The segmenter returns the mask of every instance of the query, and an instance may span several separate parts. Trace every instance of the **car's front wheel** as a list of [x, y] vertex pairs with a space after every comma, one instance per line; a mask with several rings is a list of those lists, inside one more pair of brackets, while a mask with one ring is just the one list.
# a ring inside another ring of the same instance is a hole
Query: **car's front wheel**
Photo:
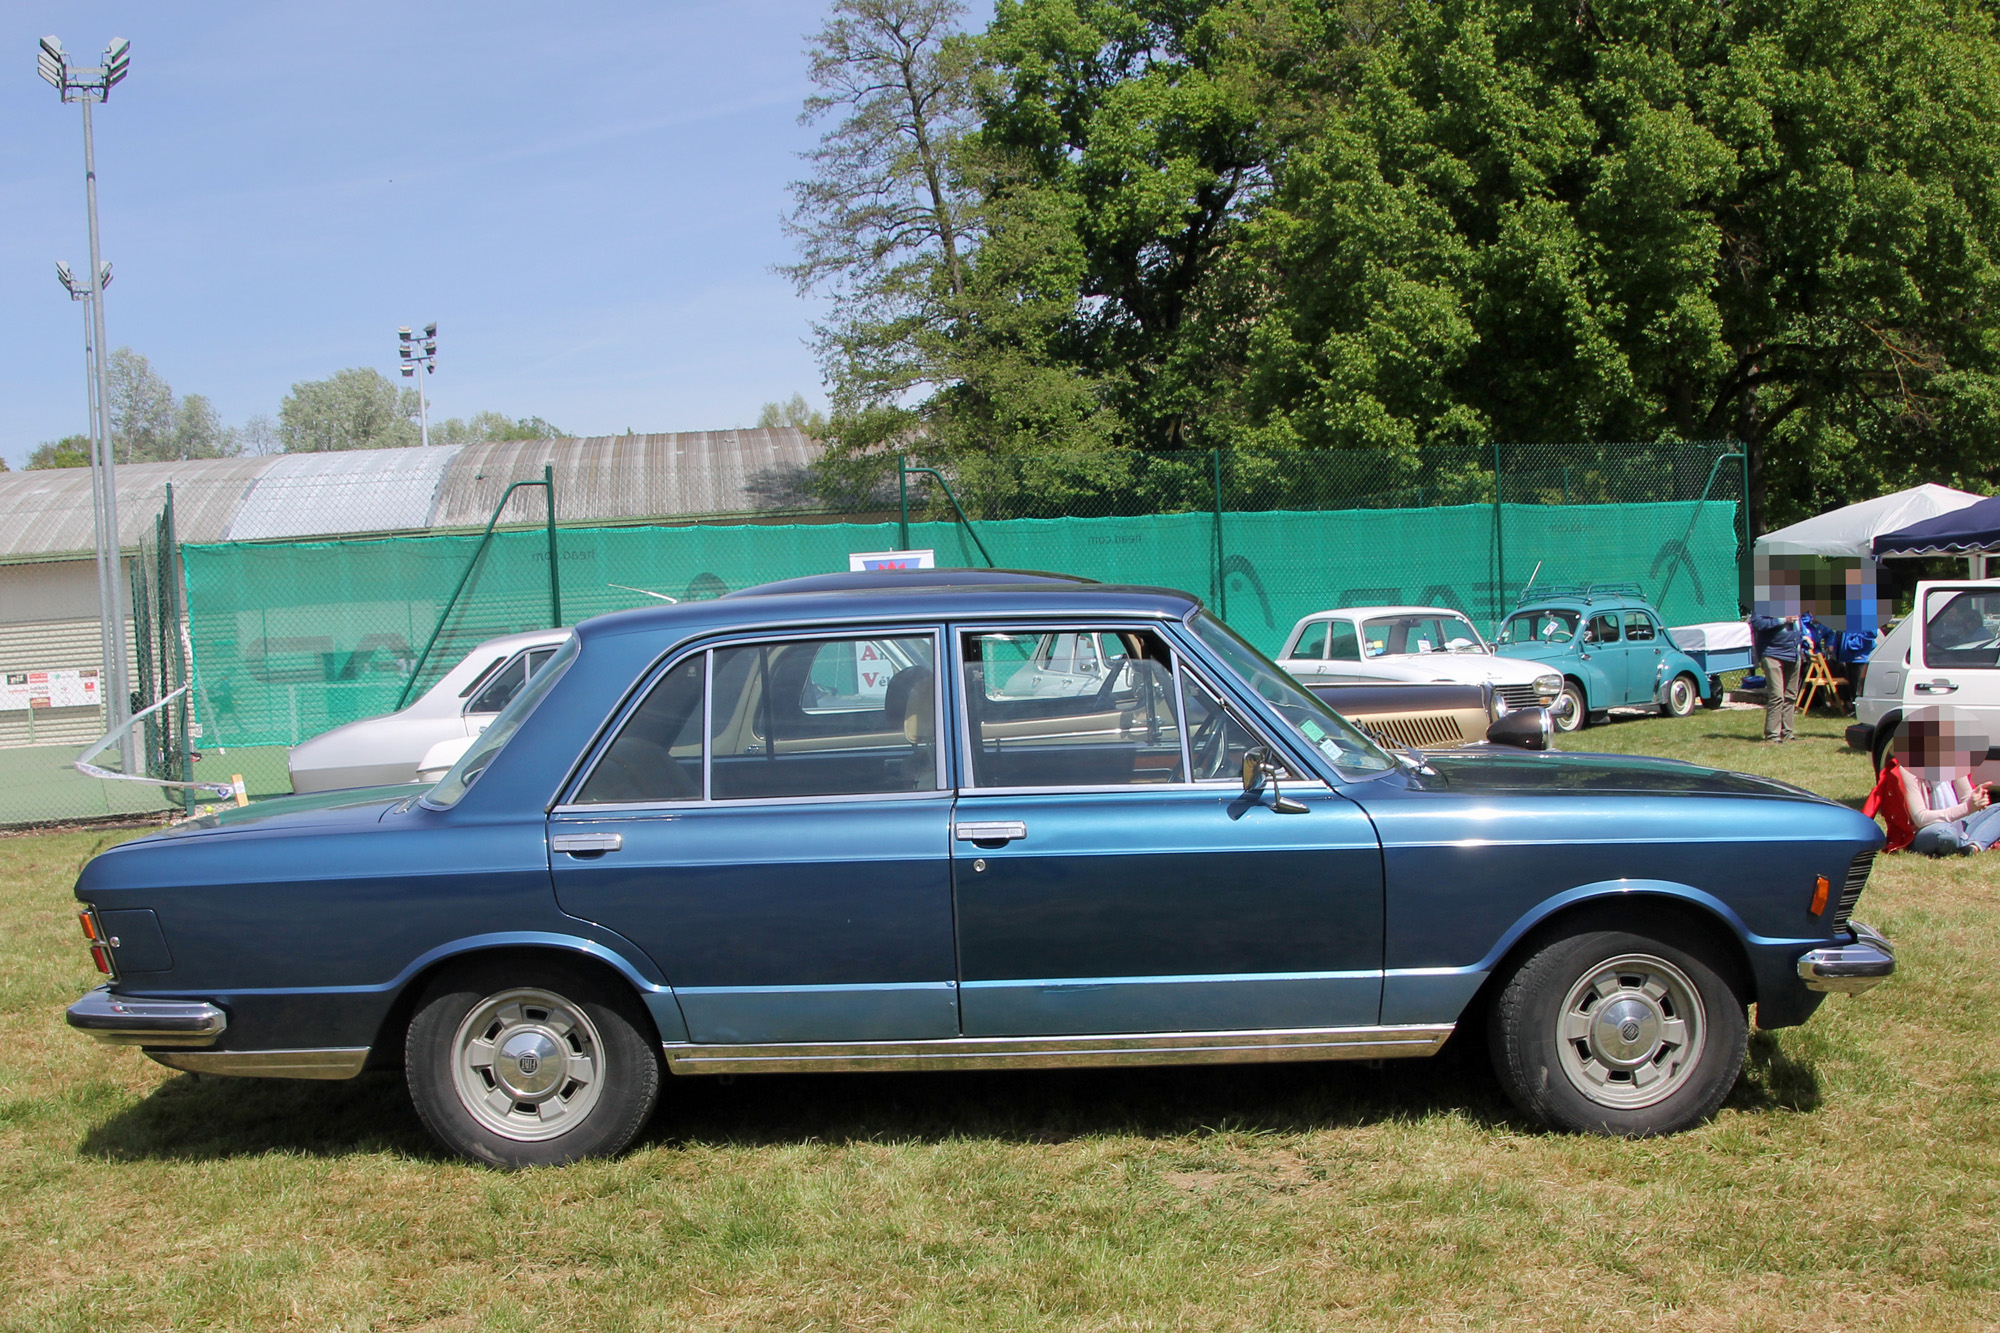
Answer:
[[1572, 680], [1565, 680], [1561, 696], [1564, 706], [1551, 711], [1553, 724], [1560, 732], [1569, 733], [1577, 731], [1588, 724], [1587, 702], [1581, 685]]
[[1693, 677], [1684, 674], [1676, 676], [1670, 683], [1666, 694], [1665, 711], [1673, 717], [1687, 717], [1693, 712], [1700, 698], [1699, 692]]
[[1494, 1006], [1489, 1038], [1495, 1068], [1510, 1097], [1524, 1112], [1555, 1128], [1628, 1137], [1670, 1134], [1696, 1125], [1714, 1113], [1733, 1087], [1743, 1065], [1748, 1033], [1745, 1002], [1732, 987], [1701, 936], [1672, 922], [1661, 922], [1647, 933], [1588, 929], [1555, 939], [1522, 960], [1506, 978]]
[[557, 1164], [620, 1152], [642, 1130], [658, 1101], [661, 1059], [648, 1017], [629, 990], [574, 964], [495, 958], [448, 969], [431, 983], [419, 1002], [407, 1034], [406, 1073], [415, 1107], [427, 1128], [444, 1146], [475, 1160], [507, 1168]]

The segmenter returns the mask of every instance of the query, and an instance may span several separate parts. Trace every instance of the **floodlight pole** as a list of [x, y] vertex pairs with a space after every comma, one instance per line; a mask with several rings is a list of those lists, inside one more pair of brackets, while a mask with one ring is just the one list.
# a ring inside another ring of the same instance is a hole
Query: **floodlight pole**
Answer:
[[[118, 556], [107, 547], [107, 527], [104, 511], [103, 469], [99, 465], [98, 444], [102, 433], [100, 425], [101, 405], [98, 391], [93, 288], [76, 284], [66, 265], [58, 264], [58, 276], [73, 302], [83, 303], [88, 408], [89, 444], [86, 456], [90, 476], [93, 520], [94, 553], [100, 609], [116, 604], [108, 578]], [[111, 665], [114, 657], [111, 633], [112, 617], [100, 615], [100, 702], [107, 700]]]
[[[400, 369], [403, 377], [415, 379], [419, 397], [420, 419], [420, 439], [422, 446], [428, 448], [427, 396], [423, 376], [434, 373], [437, 353], [437, 325], [434, 321], [423, 328], [421, 335], [414, 334], [409, 326], [399, 327], [399, 345]], [[416, 374], [420, 368], [425, 375]]]
[[115, 492], [115, 457], [112, 445], [103, 299], [104, 275], [100, 246], [92, 110], [125, 75], [129, 64], [129, 43], [116, 38], [107, 46], [103, 65], [92, 68], [70, 67], [57, 39], [44, 37], [39, 62], [42, 76], [58, 89], [63, 101], [82, 105], [90, 275], [88, 307], [95, 350], [94, 377], [97, 405], [93, 465], [102, 480], [102, 543], [108, 555], [101, 587], [100, 615], [107, 644], [106, 674], [102, 683], [108, 730], [121, 732], [120, 749], [123, 772], [139, 773], [140, 746], [129, 730], [131, 695], [128, 673], [121, 543]]

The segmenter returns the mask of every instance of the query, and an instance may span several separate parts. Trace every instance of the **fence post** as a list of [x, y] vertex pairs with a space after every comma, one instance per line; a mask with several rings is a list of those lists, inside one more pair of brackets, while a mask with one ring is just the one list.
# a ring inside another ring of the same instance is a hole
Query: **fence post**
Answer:
[[[160, 546], [160, 578], [163, 601], [162, 621], [169, 622], [164, 631], [170, 641], [178, 669], [169, 684], [176, 687], [189, 684], [193, 664], [187, 660], [191, 645], [183, 637], [182, 623], [184, 612], [178, 556], [178, 545], [173, 484], [166, 483]], [[173, 709], [172, 727], [179, 760], [179, 780], [185, 783], [193, 782], [190, 724], [194, 696], [191, 689]], [[196, 792], [190, 787], [184, 787], [180, 793], [185, 814], [193, 814]]]
[[906, 456], [899, 452], [897, 456], [899, 484], [899, 497], [900, 513], [897, 550], [909, 550], [909, 531]]
[[1226, 574], [1224, 570], [1223, 497], [1221, 451], [1218, 447], [1211, 450], [1214, 511], [1212, 564], [1213, 576], [1211, 593], [1217, 608], [1218, 617], [1227, 621], [1226, 598]]
[[1504, 525], [1502, 503], [1501, 464], [1501, 444], [1496, 440], [1493, 445], [1494, 471], [1494, 541], [1496, 572], [1492, 624], [1497, 628], [1501, 619], [1501, 605], [1504, 601], [1505, 579]]
[[543, 483], [545, 491], [547, 539], [548, 545], [551, 606], [551, 628], [559, 628], [563, 625], [561, 609], [559, 585], [558, 544], [555, 514], [555, 495], [553, 483], [552, 462], [545, 463]]
[[1751, 529], [1751, 516], [1749, 508], [1749, 484], [1750, 480], [1747, 445], [1730, 440], [1740, 454], [1740, 486], [1738, 504], [1742, 535], [1739, 545], [1739, 612], [1754, 611], [1754, 578], [1752, 552], [1754, 539]]

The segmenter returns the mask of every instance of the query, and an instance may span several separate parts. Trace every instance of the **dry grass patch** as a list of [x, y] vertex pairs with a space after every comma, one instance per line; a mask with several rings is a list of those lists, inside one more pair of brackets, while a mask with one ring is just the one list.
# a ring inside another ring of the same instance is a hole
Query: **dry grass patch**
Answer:
[[[1536, 1133], [1511, 1113], [1474, 1051], [1370, 1070], [1357, 1066], [753, 1079], [675, 1083], [647, 1139], [623, 1160], [502, 1176], [443, 1158], [432, 1148], [391, 1075], [333, 1084], [248, 1083], [183, 1076], [69, 1034], [60, 1009], [94, 980], [71, 917], [69, 879], [105, 834], [0, 839], [0, 1011], [12, 1034], [0, 1091], [0, 1329], [1168, 1329], [1475, 1328], [1720, 1330], [1993, 1327], [2000, 1292], [2000, 1079], [1988, 1052], [2000, 1015], [2000, 862], [1884, 860], [1861, 914], [1897, 940], [1905, 972], [1867, 997], [1830, 1001], [1806, 1027], [1755, 1037], [1744, 1081], [1714, 1124], [1670, 1140], [1628, 1143]], [[1566, 739], [1565, 748], [1646, 749], [1763, 771], [1854, 801], [1867, 786], [1866, 761], [1837, 751], [1838, 724], [1813, 719], [1797, 746], [1764, 748], [1742, 739], [1757, 715], [1707, 712], [1685, 722], [1624, 722]]]

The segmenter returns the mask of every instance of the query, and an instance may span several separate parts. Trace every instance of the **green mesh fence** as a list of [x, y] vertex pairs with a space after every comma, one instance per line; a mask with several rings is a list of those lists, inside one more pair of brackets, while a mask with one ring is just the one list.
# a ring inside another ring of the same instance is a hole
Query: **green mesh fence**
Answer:
[[[1543, 446], [1509, 457], [1489, 448], [1251, 460], [1206, 454], [1017, 460], [955, 469], [953, 489], [973, 522], [969, 532], [930, 477], [907, 477], [908, 546], [935, 549], [940, 566], [993, 564], [1184, 589], [1201, 597], [1262, 648], [1275, 652], [1298, 617], [1341, 604], [1414, 603], [1456, 607], [1490, 629], [1530, 584], [1636, 581], [1673, 625], [1738, 617], [1738, 473], [1724, 445]], [[210, 745], [291, 744], [341, 723], [394, 710], [407, 685], [412, 699], [484, 638], [551, 623], [547, 536], [540, 528], [496, 532], [446, 615], [450, 595], [480, 546], [476, 535], [183, 547], [199, 714]], [[846, 569], [849, 553], [896, 548], [905, 491], [893, 474], [839, 478], [856, 521], [808, 521], [582, 528], [560, 530], [557, 557], [563, 621], [657, 603], [651, 593], [691, 600], [777, 579]], [[418, 657], [435, 630], [438, 640], [413, 682]]]

